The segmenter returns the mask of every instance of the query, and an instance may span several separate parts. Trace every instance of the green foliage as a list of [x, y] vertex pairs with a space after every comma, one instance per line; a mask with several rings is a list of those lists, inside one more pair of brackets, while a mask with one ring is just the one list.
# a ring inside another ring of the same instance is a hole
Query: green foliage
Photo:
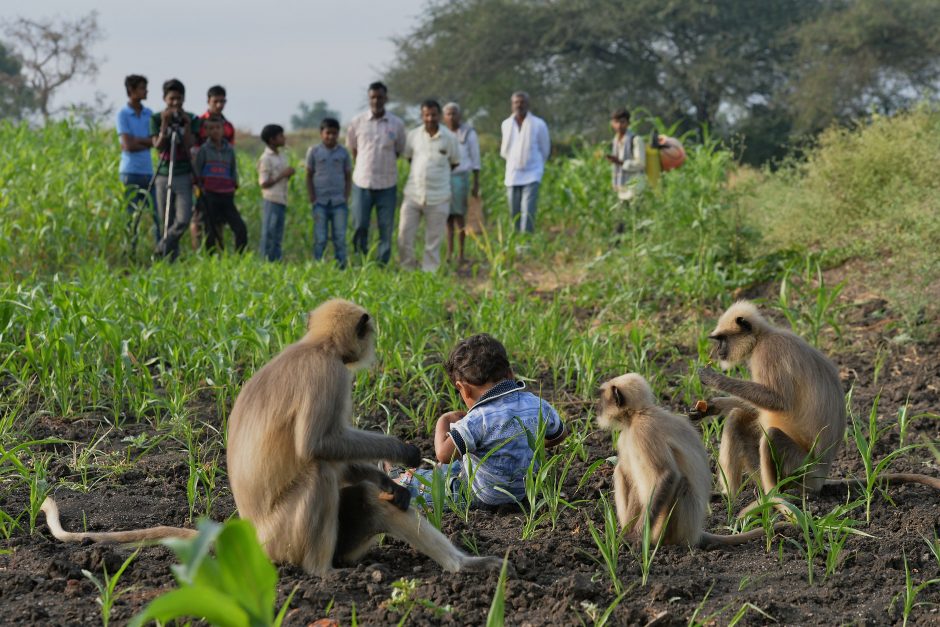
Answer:
[[564, 3], [533, 0], [431, 1], [412, 32], [394, 39], [397, 55], [387, 75], [393, 98], [414, 105], [430, 94], [459, 101], [481, 130], [496, 134], [499, 122], [509, 114], [508, 95], [522, 87], [532, 94], [534, 111], [548, 120], [555, 134], [598, 137], [606, 131], [609, 113], [618, 107], [643, 108], [669, 120], [718, 129], [727, 137], [744, 134], [744, 158], [752, 164], [783, 156], [792, 137], [818, 131], [834, 121], [844, 122], [874, 106], [882, 112], [896, 112], [914, 97], [936, 93], [939, 11], [935, 3], [911, 0], [887, 4], [878, 0], [822, 3], [809, 0], [786, 0], [755, 2], [689, 0], [665, 4], [659, 0], [638, 0], [626, 7], [615, 0]]
[[[162, 623], [182, 617], [197, 617], [219, 627], [245, 627], [280, 626], [290, 603], [293, 591], [275, 617], [274, 604], [276, 598], [277, 570], [267, 557], [250, 522], [240, 519], [231, 519], [223, 525], [209, 521], [199, 523], [199, 535], [189, 540], [172, 539], [162, 542], [170, 547], [182, 562], [171, 567], [179, 587], [155, 599], [140, 613], [133, 618], [129, 625], [139, 627], [155, 620]], [[215, 544], [215, 558], [208, 553]]]
[[832, 128], [823, 133], [804, 161], [792, 161], [779, 171], [739, 185], [742, 214], [748, 216], [748, 224], [762, 232], [764, 253], [800, 250], [826, 251], [827, 265], [850, 257], [852, 273], [846, 278], [862, 280], [887, 295], [902, 318], [902, 332], [909, 337], [934, 333], [940, 311], [935, 296], [940, 274], [940, 257], [927, 252], [940, 249], [940, 215], [934, 210], [940, 201], [940, 183], [933, 174], [940, 169], [940, 114], [926, 107], [892, 117], [876, 116], [860, 121], [854, 129]]

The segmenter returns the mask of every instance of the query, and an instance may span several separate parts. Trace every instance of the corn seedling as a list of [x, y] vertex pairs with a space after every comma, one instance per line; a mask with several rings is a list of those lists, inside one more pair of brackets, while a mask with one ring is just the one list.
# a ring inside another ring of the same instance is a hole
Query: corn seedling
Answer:
[[139, 549], [128, 557], [114, 574], [109, 576], [106, 565], [103, 569], [103, 575], [101, 580], [88, 570], [82, 569], [83, 575], [92, 582], [98, 591], [98, 596], [96, 600], [101, 609], [101, 618], [103, 627], [108, 627], [113, 604], [122, 596], [130, 592], [132, 588], [117, 590], [117, 585], [120, 578], [129, 565], [139, 553]]
[[621, 595], [624, 590], [623, 584], [618, 575], [619, 556], [627, 532], [620, 529], [615, 510], [605, 495], [602, 494], [599, 504], [603, 522], [603, 529], [596, 528], [592, 520], [587, 519], [588, 528], [592, 538], [599, 551], [600, 557], [591, 556], [591, 558], [606, 569], [616, 594]]
[[[161, 542], [171, 549], [182, 562], [171, 567], [178, 587], [153, 600], [129, 622], [132, 627], [140, 627], [152, 621], [164, 623], [183, 617], [194, 617], [202, 619], [211, 624], [226, 625], [270, 625], [278, 627], [282, 624], [296, 588], [290, 594], [276, 615], [274, 611], [278, 573], [260, 545], [254, 528], [248, 520], [232, 519], [223, 524], [203, 520], [198, 524], [199, 534], [191, 539], [169, 539]], [[214, 544], [215, 556], [209, 555]]]
[[906, 556], [906, 552], [903, 552], [903, 559], [905, 575], [904, 589], [893, 597], [891, 601], [890, 608], [895, 607], [900, 600], [900, 604], [903, 620], [903, 626], [906, 627], [911, 614], [914, 608], [924, 603], [915, 601], [919, 594], [928, 587], [940, 584], [940, 578], [936, 578], [927, 580], [915, 585], [913, 580]]
[[487, 617], [486, 627], [503, 627], [505, 623], [505, 608], [506, 586], [508, 567], [508, 550], [505, 556], [489, 611]]

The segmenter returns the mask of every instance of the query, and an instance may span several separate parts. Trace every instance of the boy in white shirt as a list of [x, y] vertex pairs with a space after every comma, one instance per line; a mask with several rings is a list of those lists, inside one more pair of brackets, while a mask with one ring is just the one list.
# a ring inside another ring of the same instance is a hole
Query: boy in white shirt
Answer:
[[283, 237], [287, 200], [288, 181], [295, 172], [294, 168], [290, 167], [283, 155], [279, 153], [279, 148], [286, 145], [283, 126], [271, 124], [262, 128], [261, 139], [267, 146], [258, 163], [259, 183], [262, 189], [263, 207], [262, 215], [261, 254], [269, 261], [278, 261], [282, 256], [281, 244]]

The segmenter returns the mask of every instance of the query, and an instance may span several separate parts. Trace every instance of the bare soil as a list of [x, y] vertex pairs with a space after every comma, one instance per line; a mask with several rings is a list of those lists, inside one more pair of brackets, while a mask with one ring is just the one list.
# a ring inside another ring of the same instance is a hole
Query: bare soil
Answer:
[[[905, 555], [915, 584], [940, 576], [938, 564], [924, 542], [940, 533], [940, 494], [921, 486], [901, 486], [889, 490], [891, 501], [876, 496], [870, 525], [861, 528], [874, 537], [849, 537], [837, 572], [823, 581], [824, 562], [816, 560], [816, 583], [808, 584], [806, 559], [795, 545], [803, 542], [793, 530], [776, 539], [769, 553], [763, 542], [722, 550], [707, 551], [671, 546], [659, 548], [646, 587], [639, 585], [639, 565], [624, 549], [618, 574], [629, 590], [613, 614], [610, 625], [686, 625], [693, 619], [709, 624], [729, 624], [744, 607], [743, 624], [885, 625], [902, 623], [901, 605], [892, 601], [905, 587]], [[506, 622], [513, 625], [591, 624], [590, 604], [603, 611], [616, 597], [605, 569], [592, 559], [599, 554], [587, 529], [587, 519], [602, 523], [593, 503], [611, 488], [610, 467], [598, 471], [579, 494], [574, 492], [588, 462], [573, 468], [567, 488], [569, 498], [588, 500], [578, 508], [564, 511], [554, 531], [546, 527], [526, 542], [521, 540], [522, 514], [510, 508], [495, 512], [473, 511], [467, 524], [448, 512], [443, 529], [460, 547], [465, 537], [474, 538], [481, 554], [508, 555], [518, 574], [508, 582]], [[347, 625], [354, 605], [359, 624], [396, 624], [402, 616], [383, 605], [400, 577], [420, 580], [416, 596], [438, 606], [451, 605], [452, 612], [440, 615], [419, 604], [408, 617], [407, 624], [484, 624], [497, 581], [496, 574], [448, 574], [406, 545], [388, 539], [357, 565], [323, 578], [308, 576], [295, 567], [280, 567], [279, 602], [296, 586], [287, 625], [306, 625], [328, 615]], [[51, 538], [41, 516], [34, 534], [16, 531], [0, 557], [0, 599], [4, 623], [44, 625], [97, 624], [101, 619], [95, 590], [81, 570], [114, 572], [133, 549], [120, 546], [60, 543]], [[848, 388], [852, 385], [855, 413], [866, 419], [874, 397], [881, 391], [880, 421], [893, 424], [900, 407], [909, 402], [911, 414], [940, 411], [940, 353], [936, 344], [884, 344], [885, 302], [870, 299], [855, 303], [847, 312], [843, 341], [832, 353]], [[102, 482], [86, 494], [57, 490], [64, 526], [69, 529], [112, 530], [163, 524], [187, 526], [186, 457], [180, 445], [166, 440], [121, 474]], [[121, 625], [149, 601], [174, 585], [170, 570], [175, 558], [166, 548], [145, 547], [120, 580], [119, 588], [134, 587], [115, 604], [112, 620]], [[46, 417], [34, 422], [29, 434], [32, 438], [59, 437], [84, 443], [103, 432], [103, 418]], [[940, 624], [940, 585], [923, 589], [911, 617], [912, 624]], [[937, 461], [927, 449], [906, 454], [893, 468], [940, 476]], [[70, 448], [56, 445], [47, 449], [56, 453], [50, 469], [50, 480], [75, 479]], [[852, 443], [842, 449], [833, 475], [863, 475], [863, 467]], [[940, 440], [940, 421], [929, 417], [911, 424], [908, 441]], [[594, 399], [574, 399], [562, 389], [548, 395], [563, 404], [570, 420], [584, 414]], [[850, 499], [847, 489], [833, 489], [812, 500], [813, 511], [826, 512]], [[589, 460], [613, 455], [609, 435], [595, 432], [588, 439]], [[123, 451], [128, 445], [121, 440], [145, 430], [145, 425], [110, 433], [100, 446], [103, 450]], [[25, 510], [28, 496], [20, 491], [0, 495], [0, 509], [11, 513]], [[212, 515], [219, 521], [233, 514], [234, 504], [224, 481]], [[714, 501], [708, 529], [721, 533], [726, 519], [722, 501]], [[899, 446], [896, 427], [878, 443], [877, 459]], [[211, 399], [203, 399], [200, 418], [220, 426]], [[879, 348], [887, 354], [876, 388], [873, 365]], [[433, 452], [428, 438], [419, 441], [427, 457]], [[864, 507], [854, 517], [864, 520]]]

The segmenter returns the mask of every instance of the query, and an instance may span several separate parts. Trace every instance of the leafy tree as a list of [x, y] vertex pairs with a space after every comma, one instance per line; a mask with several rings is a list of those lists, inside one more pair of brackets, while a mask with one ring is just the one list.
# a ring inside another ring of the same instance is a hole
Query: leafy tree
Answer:
[[6, 35], [16, 51], [21, 64], [26, 84], [35, 96], [36, 107], [46, 121], [51, 115], [51, 99], [57, 89], [73, 79], [84, 77], [94, 77], [98, 72], [97, 60], [91, 53], [91, 46], [102, 37], [97, 21], [97, 12], [93, 11], [89, 14], [76, 20], [58, 19], [33, 20], [25, 18], [18, 18], [4, 23]]
[[298, 106], [299, 112], [291, 116], [291, 125], [294, 130], [305, 129], [317, 129], [324, 118], [333, 118], [339, 120], [340, 116], [338, 112], [330, 109], [327, 102], [323, 100], [319, 100], [310, 104], [301, 101]]
[[897, 0], [887, 3], [882, 0], [842, 0], [833, 3], [833, 9], [800, 30], [798, 34], [799, 48], [794, 79], [787, 96], [797, 130], [803, 132], [817, 132], [834, 120], [844, 120], [865, 114], [873, 109], [887, 114], [909, 106], [913, 101], [935, 95], [940, 73], [940, 3], [921, 0]]
[[0, 44], [0, 118], [10, 118], [14, 120], [20, 119], [33, 107], [33, 95], [25, 84], [25, 80], [21, 72], [22, 66], [18, 60], [1, 41]]
[[881, 0], [633, 0], [432, 0], [421, 22], [406, 36], [394, 40], [397, 52], [387, 74], [392, 98], [412, 105], [429, 96], [458, 100], [481, 130], [495, 132], [501, 119], [509, 115], [509, 95], [520, 88], [531, 93], [534, 111], [547, 118], [556, 134], [606, 135], [609, 110], [626, 105], [689, 127], [707, 125], [726, 136], [743, 132], [750, 160], [763, 160], [780, 154], [793, 135], [814, 131], [835, 120], [842, 120], [874, 106], [890, 112], [914, 99], [936, 91], [940, 45], [940, 3], [908, 0], [886, 3]]

